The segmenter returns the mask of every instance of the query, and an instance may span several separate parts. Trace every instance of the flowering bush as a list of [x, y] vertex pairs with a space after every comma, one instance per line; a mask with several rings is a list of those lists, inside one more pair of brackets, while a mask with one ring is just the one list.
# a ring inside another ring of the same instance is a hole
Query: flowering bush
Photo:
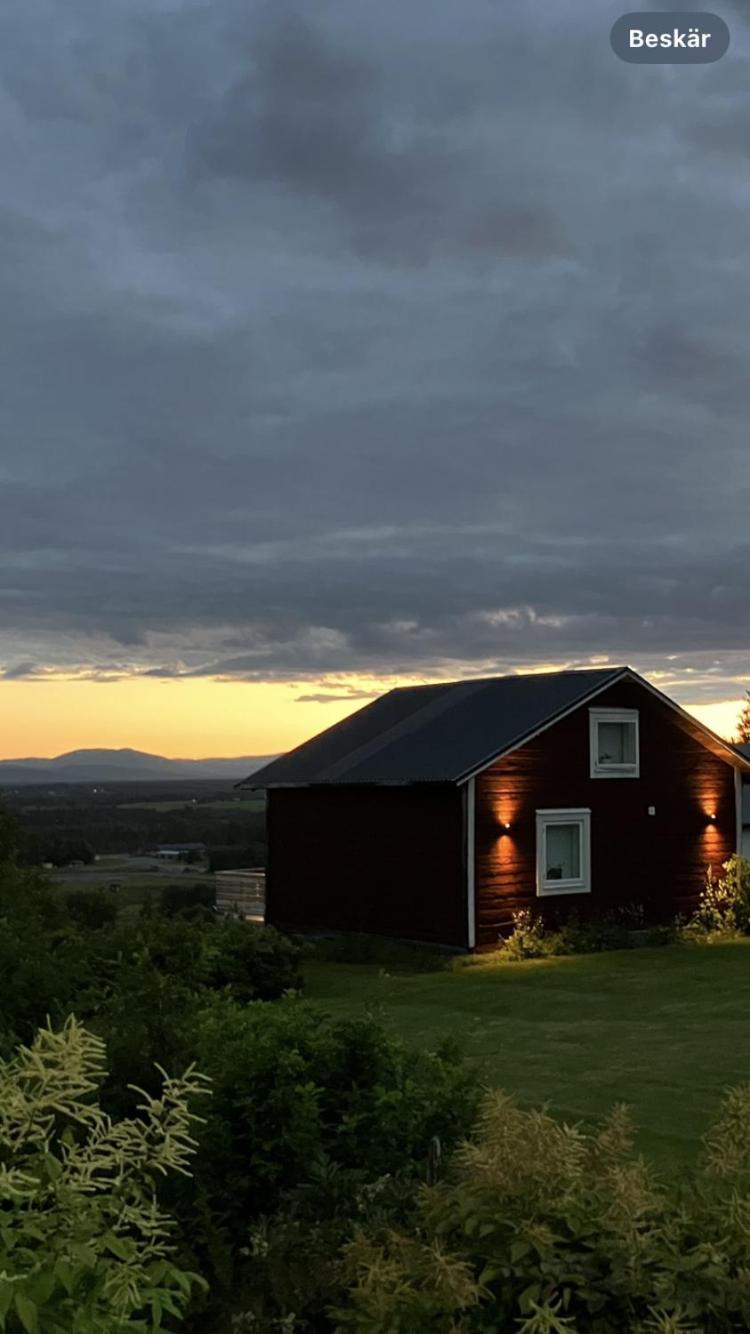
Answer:
[[70, 1017], [58, 1033], [47, 1027], [0, 1066], [0, 1329], [28, 1334], [118, 1334], [122, 1331], [160, 1329], [163, 1313], [179, 1318], [198, 1279], [177, 1267], [171, 1258], [170, 1219], [156, 1204], [155, 1181], [171, 1172], [185, 1175], [194, 1148], [188, 1099], [204, 1090], [202, 1078], [191, 1069], [180, 1079], [165, 1078], [160, 1099], [143, 1095], [138, 1118], [113, 1122], [93, 1100], [104, 1077], [105, 1044]]
[[711, 865], [707, 869], [706, 879], [697, 910], [682, 931], [683, 937], [689, 939], [710, 939], [750, 933], [750, 861], [739, 855], [733, 855], [722, 865], [723, 875], [715, 877]]
[[337, 1330], [368, 1334], [451, 1334], [514, 1329], [523, 1334], [551, 1333], [712, 1334], [750, 1328], [750, 1284], [746, 1262], [750, 1240], [750, 1088], [730, 1091], [715, 1125], [705, 1139], [702, 1159], [692, 1175], [665, 1185], [633, 1148], [631, 1123], [621, 1107], [594, 1131], [563, 1124], [543, 1110], [525, 1111], [501, 1091], [487, 1096], [474, 1137], [457, 1153], [446, 1181], [420, 1191], [416, 1216], [409, 1228], [361, 1231], [346, 1251], [351, 1290], [336, 1312]]

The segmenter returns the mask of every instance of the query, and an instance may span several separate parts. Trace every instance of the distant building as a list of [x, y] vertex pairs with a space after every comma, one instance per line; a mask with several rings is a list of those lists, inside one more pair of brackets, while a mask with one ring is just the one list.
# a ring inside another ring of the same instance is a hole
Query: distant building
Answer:
[[205, 843], [197, 842], [160, 845], [145, 854], [162, 860], [173, 861], [187, 860], [188, 858], [205, 855], [207, 851]]

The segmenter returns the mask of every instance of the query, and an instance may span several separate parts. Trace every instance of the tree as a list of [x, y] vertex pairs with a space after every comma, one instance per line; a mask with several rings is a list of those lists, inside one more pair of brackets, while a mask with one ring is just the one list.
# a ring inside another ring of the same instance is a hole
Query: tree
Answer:
[[744, 703], [738, 717], [737, 725], [736, 742], [746, 744], [750, 743], [750, 690], [746, 694]]
[[74, 835], [64, 836], [55, 836], [47, 843], [45, 859], [58, 867], [63, 867], [77, 861], [87, 865], [93, 862], [95, 854], [89, 842], [81, 836]]
[[21, 841], [21, 832], [19, 824], [13, 815], [0, 805], [0, 863], [11, 862], [15, 860]]

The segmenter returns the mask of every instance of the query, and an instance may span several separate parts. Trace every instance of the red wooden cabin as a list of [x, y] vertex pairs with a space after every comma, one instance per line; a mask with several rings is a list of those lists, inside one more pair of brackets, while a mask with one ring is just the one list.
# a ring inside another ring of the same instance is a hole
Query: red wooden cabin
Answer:
[[268, 791], [267, 920], [281, 928], [314, 932], [364, 932], [467, 949], [492, 947], [512, 926], [513, 912], [525, 908], [554, 922], [574, 910], [581, 918], [636, 907], [646, 922], [668, 921], [695, 908], [709, 864], [716, 868], [739, 848], [741, 833], [741, 780], [750, 762], [631, 669], [617, 668], [490, 678], [393, 690], [259, 771], [242, 785]]

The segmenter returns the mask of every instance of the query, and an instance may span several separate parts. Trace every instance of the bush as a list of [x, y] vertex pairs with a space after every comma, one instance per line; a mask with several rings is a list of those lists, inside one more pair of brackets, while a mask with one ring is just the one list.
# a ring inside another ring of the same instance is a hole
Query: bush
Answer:
[[61, 1031], [41, 1030], [30, 1048], [22, 1048], [8, 1061], [0, 1063], [0, 1199], [3, 1208], [0, 1235], [0, 1325], [11, 1333], [116, 1334], [135, 1328], [157, 1330], [165, 1313], [180, 1318], [197, 1279], [173, 1264], [170, 1242], [171, 1219], [156, 1206], [153, 1183], [165, 1173], [185, 1173], [194, 1145], [188, 1099], [202, 1090], [201, 1079], [189, 1070], [181, 1080], [164, 1079], [159, 1100], [142, 1095], [139, 1118], [114, 1124], [93, 1101], [104, 1074], [104, 1045], [70, 1017]]
[[683, 938], [689, 940], [709, 940], [750, 933], [750, 861], [739, 855], [734, 855], [722, 865], [723, 876], [715, 877], [711, 865], [707, 869], [705, 885], [696, 911], [681, 933]]
[[487, 1095], [474, 1139], [458, 1151], [448, 1181], [422, 1191], [412, 1227], [380, 1234], [363, 1229], [346, 1250], [350, 1295], [336, 1309], [337, 1329], [369, 1334], [437, 1334], [460, 1330], [578, 1331], [582, 1334], [648, 1330], [665, 1334], [750, 1328], [750, 1287], [747, 1274], [750, 1208], [750, 1088], [729, 1092], [717, 1123], [706, 1138], [703, 1159], [693, 1177], [666, 1187], [632, 1148], [632, 1128], [624, 1109], [618, 1109], [593, 1132], [561, 1124], [544, 1111], [522, 1111], [503, 1093]]
[[529, 910], [520, 910], [513, 913], [513, 929], [509, 936], [501, 939], [499, 948], [503, 958], [509, 961], [517, 961], [548, 956], [557, 952], [556, 946], [558, 942], [546, 932], [542, 918], [535, 918]]
[[581, 920], [575, 911], [555, 929], [550, 929], [541, 918], [536, 917], [527, 909], [513, 913], [513, 930], [509, 936], [499, 940], [498, 957], [505, 962], [634, 948], [637, 935], [644, 944], [664, 944], [674, 938], [674, 928], [669, 927], [644, 930], [642, 926], [642, 911], [636, 906], [625, 906], [618, 910]]
[[0, 867], [0, 1055], [9, 1053], [19, 1041], [30, 1041], [37, 1029], [45, 1024], [48, 1017], [55, 1023], [62, 1022], [77, 994], [94, 983], [83, 942], [66, 908], [64, 898], [36, 873], [6, 864]]
[[396, 1222], [411, 1206], [415, 1183], [427, 1180], [438, 1149], [447, 1152], [470, 1129], [478, 1100], [476, 1077], [451, 1048], [416, 1053], [369, 1018], [335, 1022], [310, 1003], [291, 996], [270, 1007], [257, 1004], [241, 1007], [222, 997], [203, 1013], [197, 1037], [197, 1060], [212, 1080], [212, 1097], [195, 1164], [195, 1188], [178, 1188], [174, 1204], [203, 1272], [211, 1275], [212, 1286], [257, 1318], [281, 1319], [296, 1311], [298, 1319], [319, 1319], [340, 1288], [339, 1248], [351, 1235], [353, 1223], [380, 1213]]
[[161, 911], [167, 916], [196, 914], [196, 910], [208, 909], [212, 910], [215, 903], [215, 889], [212, 881], [203, 881], [185, 885], [180, 883], [167, 885], [162, 889], [160, 904]]
[[138, 1104], [138, 1097], [133, 1085], [156, 1097], [160, 1078], [156, 1062], [171, 1075], [186, 1067], [196, 1055], [194, 1034], [200, 1008], [199, 997], [184, 978], [164, 976], [147, 963], [136, 960], [119, 966], [111, 991], [98, 1006], [91, 1006], [88, 1022], [93, 1029], [105, 1038], [108, 1052], [109, 1073], [102, 1089], [102, 1105], [112, 1115], [134, 1115]]
[[83, 888], [69, 892], [65, 901], [68, 913], [76, 925], [84, 929], [92, 930], [113, 925], [117, 918], [117, 906], [104, 893], [101, 889]]
[[104, 1092], [107, 1109], [120, 1114], [133, 1113], [134, 1097], [128, 1086], [133, 1083], [155, 1093], [154, 1067], [157, 1060], [173, 1074], [196, 1056], [196, 1036], [202, 1008], [220, 991], [237, 1001], [272, 1000], [301, 983], [298, 971], [299, 949], [279, 933], [240, 922], [206, 924], [155, 915], [113, 932], [94, 968], [99, 987], [79, 999], [93, 1026], [106, 1038], [111, 1068]]
[[94, 851], [90, 843], [81, 836], [74, 835], [66, 836], [54, 835], [46, 844], [42, 853], [44, 860], [58, 867], [64, 867], [76, 861], [88, 865], [94, 861]]
[[272, 927], [265, 927], [230, 919], [209, 928], [206, 934], [205, 985], [214, 990], [227, 989], [232, 998], [240, 1002], [276, 999], [291, 989], [300, 989], [302, 982], [299, 967], [302, 951], [300, 947]]

